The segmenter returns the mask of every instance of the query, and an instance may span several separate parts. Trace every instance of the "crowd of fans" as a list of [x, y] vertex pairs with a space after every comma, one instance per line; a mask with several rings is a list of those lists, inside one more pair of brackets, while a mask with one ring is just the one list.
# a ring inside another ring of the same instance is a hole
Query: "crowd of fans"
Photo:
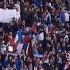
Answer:
[[12, 9], [16, 8], [17, 11], [18, 9], [21, 15], [20, 19], [18, 19], [18, 20], [13, 17], [12, 22], [8, 23], [0, 23], [0, 70], [70, 70], [70, 24], [69, 7], [69, 1], [67, 0], [20, 0], [22, 1], [18, 0], [0, 0], [0, 8], [7, 9], [5, 8]]

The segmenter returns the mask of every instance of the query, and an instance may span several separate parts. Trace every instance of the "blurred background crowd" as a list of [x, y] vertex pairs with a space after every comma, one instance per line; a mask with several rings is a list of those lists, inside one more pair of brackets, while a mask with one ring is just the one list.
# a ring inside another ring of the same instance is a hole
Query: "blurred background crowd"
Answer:
[[70, 70], [70, 11], [70, 0], [0, 0], [0, 8], [5, 9], [16, 9], [20, 14], [21, 15], [19, 19], [17, 19], [14, 17], [13, 17], [11, 22], [9, 23], [4, 23], [0, 22], [0, 70]]

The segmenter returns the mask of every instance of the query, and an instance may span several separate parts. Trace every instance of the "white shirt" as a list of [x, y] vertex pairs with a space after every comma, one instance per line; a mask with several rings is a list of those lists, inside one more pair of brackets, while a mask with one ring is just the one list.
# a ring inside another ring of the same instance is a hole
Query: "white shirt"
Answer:
[[69, 13], [65, 12], [65, 21], [69, 21]]
[[38, 39], [41, 41], [45, 40], [44, 39], [44, 33], [42, 32], [38, 35]]
[[17, 51], [20, 55], [23, 47], [23, 44], [18, 44], [17, 49]]
[[12, 46], [8, 46], [8, 51], [13, 52], [13, 47]]

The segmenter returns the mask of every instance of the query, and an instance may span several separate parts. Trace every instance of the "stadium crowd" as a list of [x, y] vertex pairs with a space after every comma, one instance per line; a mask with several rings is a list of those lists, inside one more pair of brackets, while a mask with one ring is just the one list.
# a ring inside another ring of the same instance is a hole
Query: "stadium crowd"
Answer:
[[20, 0], [22, 1], [18, 0], [0, 0], [0, 8], [4, 9], [8, 8], [9, 9], [15, 9], [20, 12], [21, 16], [17, 21], [17, 19], [13, 17], [11, 22], [9, 23], [4, 23], [0, 22], [0, 70], [70, 70], [70, 16], [69, 11], [70, 7], [69, 4], [69, 0]]

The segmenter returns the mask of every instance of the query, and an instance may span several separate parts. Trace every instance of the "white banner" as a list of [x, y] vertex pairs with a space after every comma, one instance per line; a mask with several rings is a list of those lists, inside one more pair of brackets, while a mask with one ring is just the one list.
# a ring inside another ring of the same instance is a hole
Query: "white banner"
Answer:
[[0, 7], [0, 22], [7, 23], [11, 22], [12, 21], [12, 17], [13, 18], [19, 19], [20, 17], [20, 13], [15, 10], [17, 9], [1, 9]]

